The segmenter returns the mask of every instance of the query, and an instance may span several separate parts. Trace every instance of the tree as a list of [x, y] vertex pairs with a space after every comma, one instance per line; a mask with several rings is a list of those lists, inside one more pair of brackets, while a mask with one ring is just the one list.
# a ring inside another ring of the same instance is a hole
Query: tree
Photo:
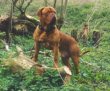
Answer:
[[47, 0], [44, 0], [44, 6], [48, 6], [48, 4]]
[[64, 19], [66, 15], [66, 11], [68, 0], [61, 0], [61, 5], [60, 12], [60, 16], [58, 17], [57, 24], [58, 29], [60, 30], [62, 26], [64, 23]]
[[[10, 44], [11, 40], [11, 33], [19, 35], [20, 35], [24, 34], [22, 35], [32, 34], [36, 27], [39, 23], [39, 21], [37, 21], [34, 17], [27, 15], [26, 16], [26, 11], [32, 1], [33, 0], [11, 0], [10, 7], [11, 5], [10, 10], [10, 15], [6, 17], [0, 17], [0, 31], [2, 31], [6, 33], [6, 36], [5, 37], [6, 43]], [[20, 15], [16, 17], [16, 16], [13, 17], [14, 10], [17, 8], [20, 12]]]
[[31, 4], [32, 0], [12, 0], [13, 5], [13, 9], [14, 11], [16, 7], [20, 12], [20, 17], [25, 17], [26, 15], [25, 16], [26, 11], [30, 4]]
[[[62, 26], [64, 23], [64, 19], [66, 15], [66, 11], [68, 0], [61, 0], [61, 4], [59, 8], [58, 9], [60, 8], [59, 16], [58, 17], [57, 22], [57, 26], [59, 30], [60, 30]], [[57, 10], [57, 0], [53, 0], [53, 2], [52, 7], [53, 7]], [[48, 6], [49, 4], [47, 0], [44, 0], [44, 6]]]
[[56, 8], [56, 6], [57, 0], [54, 0], [53, 5], [54, 8]]

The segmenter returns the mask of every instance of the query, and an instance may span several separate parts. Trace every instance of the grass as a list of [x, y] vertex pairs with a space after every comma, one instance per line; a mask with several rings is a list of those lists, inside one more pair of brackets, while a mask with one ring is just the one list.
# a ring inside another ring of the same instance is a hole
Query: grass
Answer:
[[[10, 68], [2, 65], [2, 62], [6, 60], [3, 59], [8, 59], [11, 53], [16, 52], [16, 45], [19, 45], [23, 50], [25, 54], [31, 57], [29, 52], [30, 50], [33, 46], [33, 40], [32, 36], [27, 37], [21, 36], [16, 36], [12, 38], [12, 43], [10, 47], [10, 51], [8, 52], [2, 49], [0, 49], [0, 91], [24, 91], [22, 90], [31, 91], [110, 91], [110, 30], [109, 22], [110, 8], [109, 3], [105, 2], [99, 4], [101, 5], [99, 8], [95, 13], [90, 21], [90, 33], [91, 33], [95, 30], [101, 31], [103, 34], [98, 48], [96, 48], [92, 45], [91, 38], [88, 42], [88, 45], [83, 45], [80, 41], [79, 45], [81, 50], [84, 49], [84, 50], [89, 49], [90, 51], [89, 53], [80, 58], [80, 74], [78, 75], [74, 74], [74, 70], [72, 70], [72, 77], [70, 82], [66, 85], [62, 85], [61, 82], [62, 82], [57, 72], [51, 71], [49, 71], [45, 73], [41, 76], [35, 74], [33, 69], [25, 71], [21, 73], [13, 73]], [[84, 21], [85, 23], [88, 19], [88, 15], [91, 15], [91, 12], [94, 6], [93, 2], [92, 4], [77, 5], [71, 6], [70, 4], [67, 8], [67, 15], [65, 18], [65, 23], [62, 29], [62, 31], [67, 33], [70, 34], [70, 31], [74, 29], [75, 28], [81, 31]], [[43, 55], [39, 54], [39, 62], [47, 65], [51, 67], [53, 64], [52, 57], [46, 58]], [[31, 14], [34, 16], [36, 12], [36, 7], [38, 8], [43, 5], [41, 4], [39, 5], [35, 3], [32, 3], [32, 6], [29, 7], [27, 12], [30, 14], [30, 12], [32, 12]], [[4, 14], [5, 8], [3, 9], [0, 8], [0, 12]], [[60, 64], [61, 64], [61, 60], [59, 59]], [[91, 36], [93, 34], [90, 34], [90, 38]], [[72, 61], [71, 64], [73, 66]], [[16, 54], [15, 57], [17, 56]]]

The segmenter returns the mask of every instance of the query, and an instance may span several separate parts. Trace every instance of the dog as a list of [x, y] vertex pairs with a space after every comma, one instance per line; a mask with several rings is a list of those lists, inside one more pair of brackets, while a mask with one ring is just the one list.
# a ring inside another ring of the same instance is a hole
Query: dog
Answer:
[[44, 7], [40, 9], [39, 9], [37, 13], [37, 14], [39, 18], [40, 22], [39, 26], [37, 26], [35, 30], [33, 35], [34, 41], [35, 53], [33, 57], [33, 61], [38, 61], [38, 57], [40, 45], [41, 43], [45, 43], [45, 47], [51, 49], [53, 53], [54, 59], [54, 67], [57, 68], [58, 68], [58, 59], [59, 53], [61, 54], [61, 58], [63, 63], [70, 69], [71, 69], [71, 66], [69, 62], [69, 58], [71, 58], [74, 64], [75, 68], [75, 73], [79, 74], [79, 64], [80, 50], [78, 44], [74, 38], [66, 34], [65, 34], [58, 30], [58, 28], [56, 26], [56, 12], [54, 8], [50, 7]]

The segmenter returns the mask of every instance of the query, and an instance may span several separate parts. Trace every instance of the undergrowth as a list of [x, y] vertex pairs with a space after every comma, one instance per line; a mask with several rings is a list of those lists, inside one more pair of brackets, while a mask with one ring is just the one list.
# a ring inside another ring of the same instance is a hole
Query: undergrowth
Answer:
[[[91, 32], [94, 30], [102, 31], [103, 33], [103, 37], [102, 35], [101, 40], [98, 48], [94, 47], [91, 42], [91, 38], [89, 42], [88, 40], [88, 45], [85, 46], [81, 43], [79, 43], [80, 49], [89, 49], [90, 51], [89, 53], [80, 58], [80, 74], [76, 75], [75, 73], [74, 75], [74, 70], [72, 70], [72, 77], [70, 83], [63, 85], [62, 81], [57, 71], [49, 71], [45, 72], [42, 76], [35, 74], [35, 70], [33, 69], [24, 71], [21, 73], [13, 73], [10, 68], [3, 65], [2, 64], [3, 61], [5, 61], [5, 59], [8, 59], [11, 53], [16, 52], [16, 45], [20, 46], [23, 50], [25, 54], [29, 56], [31, 59], [31, 55], [32, 55], [30, 51], [34, 44], [34, 42], [32, 36], [25, 37], [23, 36], [16, 36], [12, 38], [12, 42], [10, 46], [10, 51], [8, 51], [8, 52], [3, 49], [0, 49], [0, 91], [110, 91], [110, 31], [109, 33], [110, 27], [109, 19], [110, 13], [110, 9], [108, 5], [105, 6], [107, 7], [100, 7], [100, 9], [95, 12], [90, 21], [90, 26]], [[62, 29], [63, 32], [70, 33], [71, 29], [76, 28], [79, 30], [81, 30], [83, 23], [87, 21], [88, 17], [91, 13], [91, 11], [94, 6], [93, 4], [85, 4], [87, 5], [75, 6], [68, 6], [67, 8], [67, 12], [66, 21]], [[51, 57], [44, 57], [43, 55], [39, 54], [39, 63], [41, 63], [47, 65], [51, 67], [53, 66], [53, 58]], [[61, 59], [59, 59], [59, 64], [63, 64], [61, 62]], [[72, 61], [71, 63], [72, 67], [73, 67]], [[51, 52], [50, 55], [52, 54]], [[15, 57], [17, 56], [16, 54]]]

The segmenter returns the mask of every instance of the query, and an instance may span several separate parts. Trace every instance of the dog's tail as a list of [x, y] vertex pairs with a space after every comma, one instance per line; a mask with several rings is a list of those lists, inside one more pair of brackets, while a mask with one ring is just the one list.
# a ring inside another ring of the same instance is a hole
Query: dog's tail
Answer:
[[91, 51], [88, 51], [90, 50], [82, 52], [79, 56], [80, 56], [80, 57], [89, 52]]

